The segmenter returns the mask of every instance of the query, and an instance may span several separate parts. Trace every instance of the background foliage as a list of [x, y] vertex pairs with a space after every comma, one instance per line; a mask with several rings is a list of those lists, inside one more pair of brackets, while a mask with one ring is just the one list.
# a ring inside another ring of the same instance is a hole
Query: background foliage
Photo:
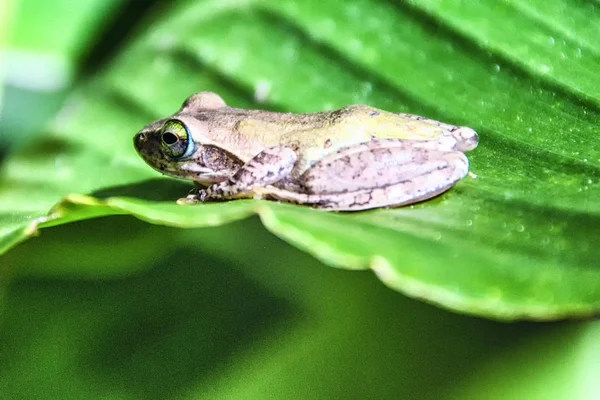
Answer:
[[[40, 226], [67, 225], [43, 230], [41, 235], [2, 256], [0, 272], [5, 291], [0, 338], [0, 390], [33, 398], [95, 395], [125, 398], [213, 397], [481, 398], [483, 390], [489, 398], [594, 398], [600, 347], [596, 322], [506, 325], [455, 315], [407, 299], [379, 284], [372, 274], [331, 270], [266, 233], [255, 218], [215, 228], [183, 229], [153, 227], [124, 216], [73, 222], [100, 216], [128, 213], [148, 222], [191, 228], [221, 225], [258, 213], [267, 229], [329, 265], [354, 269], [372, 268], [393, 289], [460, 311], [496, 318], [554, 318], [590, 314], [600, 307], [598, 255], [593, 236], [598, 227], [600, 146], [595, 138], [599, 98], [597, 33], [600, 12], [593, 2], [516, 2], [420, 1], [401, 3], [374, 1], [345, 2], [205, 1], [154, 5], [133, 25], [134, 4], [111, 3], [85, 28], [84, 43], [99, 48], [85, 59], [66, 57], [80, 67], [81, 81], [59, 115], [37, 138], [20, 139], [17, 128], [3, 128], [4, 141], [29, 140], [6, 159], [0, 180], [0, 249], [5, 251], [35, 233], [39, 219], [66, 196]], [[340, 215], [272, 203], [244, 201], [185, 208], [171, 204], [188, 186], [156, 175], [134, 154], [130, 138], [144, 123], [174, 112], [186, 96], [197, 90], [216, 90], [233, 106], [252, 107], [268, 93], [260, 108], [302, 112], [334, 108], [350, 103], [366, 103], [389, 110], [411, 112], [477, 129], [482, 144], [470, 157], [477, 178], [464, 180], [445, 196], [415, 207]], [[98, 38], [118, 31], [126, 38], [116, 50]], [[33, 113], [27, 106], [18, 118], [24, 127]], [[111, 21], [98, 36], [88, 34], [103, 21]], [[66, 21], [48, 14], [45, 26]], [[16, 25], [33, 19], [32, 9]]]

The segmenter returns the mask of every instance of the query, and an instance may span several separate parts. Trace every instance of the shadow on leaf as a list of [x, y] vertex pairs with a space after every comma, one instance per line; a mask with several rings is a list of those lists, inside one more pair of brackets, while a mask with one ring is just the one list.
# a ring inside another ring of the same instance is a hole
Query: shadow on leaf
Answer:
[[110, 197], [131, 197], [149, 201], [175, 201], [180, 198], [186, 196], [193, 186], [186, 182], [168, 178], [156, 178], [134, 184], [123, 185], [105, 188], [91, 193], [92, 196], [102, 199]]

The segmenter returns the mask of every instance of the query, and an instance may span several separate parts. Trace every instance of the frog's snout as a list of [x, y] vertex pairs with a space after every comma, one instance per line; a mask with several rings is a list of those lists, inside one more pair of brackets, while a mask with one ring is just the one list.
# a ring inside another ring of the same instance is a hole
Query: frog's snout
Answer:
[[146, 136], [143, 132], [139, 132], [141, 133], [136, 134], [133, 139], [134, 143], [134, 147], [139, 151], [142, 147], [143, 149], [144, 144], [146, 141]]
[[478, 144], [478, 134], [473, 129], [466, 127], [460, 127], [452, 132], [452, 134], [457, 141], [456, 150], [463, 152], [467, 152], [472, 150], [476, 148]]

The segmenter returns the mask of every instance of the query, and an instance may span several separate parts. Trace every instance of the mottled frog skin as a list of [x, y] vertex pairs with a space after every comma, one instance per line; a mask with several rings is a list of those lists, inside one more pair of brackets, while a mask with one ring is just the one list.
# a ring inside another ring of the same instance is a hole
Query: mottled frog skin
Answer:
[[388, 112], [364, 105], [351, 105], [338, 110], [308, 114], [298, 114], [231, 108], [216, 93], [202, 92], [189, 97], [178, 112], [169, 117], [149, 124], [134, 137], [135, 148], [147, 164], [164, 174], [193, 181], [197, 187], [179, 203], [189, 204], [213, 200], [244, 198], [266, 198], [306, 205], [325, 210], [349, 211], [406, 205], [433, 197], [449, 189], [468, 173], [469, 163], [464, 153], [476, 148], [479, 136], [471, 128], [455, 126], [413, 115]]

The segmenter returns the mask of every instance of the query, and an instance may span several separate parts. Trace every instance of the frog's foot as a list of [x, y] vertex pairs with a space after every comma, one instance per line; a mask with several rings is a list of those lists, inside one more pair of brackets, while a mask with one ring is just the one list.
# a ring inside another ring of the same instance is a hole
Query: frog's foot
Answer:
[[249, 198], [258, 199], [262, 199], [263, 195], [262, 188], [257, 188], [247, 192], [241, 192], [234, 195], [225, 196], [220, 192], [214, 192], [208, 189], [199, 189], [195, 190], [186, 197], [177, 200], [177, 204], [185, 205], [202, 203], [206, 202], [219, 201], [231, 199]]
[[195, 204], [204, 202], [208, 196], [205, 188], [200, 187], [196, 187], [190, 191], [187, 197], [184, 197], [177, 200], [177, 204], [183, 204], [181, 205], [190, 204]]
[[180, 205], [195, 204], [199, 202], [199, 200], [193, 195], [188, 195], [187, 197], [183, 197], [178, 199], [176, 203]]

